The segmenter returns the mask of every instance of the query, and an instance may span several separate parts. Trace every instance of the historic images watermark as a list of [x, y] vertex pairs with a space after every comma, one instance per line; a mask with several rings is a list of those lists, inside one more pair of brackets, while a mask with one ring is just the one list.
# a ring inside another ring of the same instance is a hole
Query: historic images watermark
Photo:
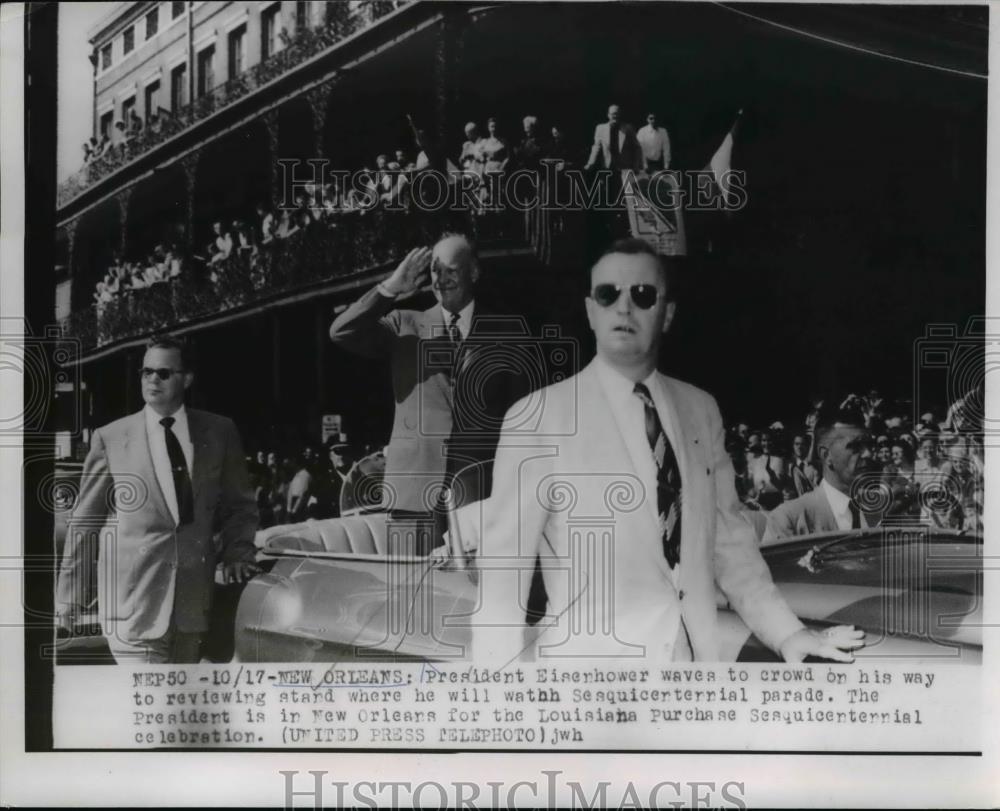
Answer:
[[338, 780], [325, 770], [282, 770], [285, 809], [311, 800], [315, 808], [360, 805], [368, 806], [460, 808], [537, 806], [583, 808], [632, 807], [636, 808], [703, 807], [746, 808], [744, 783], [736, 781], [663, 780], [650, 785], [603, 780], [585, 787], [578, 780], [564, 779], [562, 770], [541, 770], [538, 775], [515, 781], [487, 781], [480, 783], [469, 781], [361, 781], [353, 782]]
[[[281, 169], [281, 209], [295, 210], [299, 196], [308, 191], [316, 206], [324, 206], [330, 197], [339, 205], [361, 210], [381, 209], [401, 212], [411, 207], [430, 213], [442, 212], [565, 211], [615, 212], [624, 210], [629, 189], [635, 187], [637, 176], [648, 178], [647, 193], [635, 202], [641, 211], [651, 209], [699, 211], [738, 211], [748, 203], [746, 172], [728, 169], [718, 173], [710, 169], [691, 171], [664, 169], [649, 174], [601, 169], [591, 171], [563, 165], [561, 161], [543, 158], [538, 169], [521, 168], [505, 173], [483, 174], [451, 168], [446, 169], [426, 168], [411, 173], [398, 169], [352, 171], [333, 168], [327, 159], [282, 159], [277, 161]], [[409, 195], [380, 192], [379, 181], [387, 176], [398, 189], [400, 176], [404, 176]]]

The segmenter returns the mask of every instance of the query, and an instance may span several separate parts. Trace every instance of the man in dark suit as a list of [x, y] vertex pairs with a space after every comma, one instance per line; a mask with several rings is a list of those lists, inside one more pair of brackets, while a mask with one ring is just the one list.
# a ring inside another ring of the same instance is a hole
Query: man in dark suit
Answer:
[[256, 573], [254, 538], [258, 515], [238, 431], [230, 419], [184, 406], [184, 394], [194, 380], [186, 345], [168, 336], [149, 341], [141, 372], [145, 409], [95, 430], [81, 476], [79, 499], [70, 521], [57, 587], [56, 610], [59, 626], [71, 632], [82, 607], [86, 581], [95, 554], [99, 553], [98, 594], [102, 625], [111, 651], [118, 662], [196, 663], [209, 621], [217, 562], [222, 561], [226, 581], [242, 581]]
[[869, 528], [880, 525], [882, 512], [865, 511], [864, 504], [859, 504], [856, 484], [862, 476], [871, 475], [873, 484], [879, 480], [872, 456], [873, 441], [866, 431], [861, 413], [844, 409], [820, 419], [816, 427], [817, 451], [822, 470], [822, 480], [816, 488], [795, 499], [783, 503], [768, 514], [768, 525], [762, 543], [767, 544], [785, 538], [821, 532]]
[[[335, 319], [329, 331], [333, 342], [366, 357], [390, 359], [396, 407], [384, 482], [384, 506], [397, 518], [426, 518], [440, 506], [441, 485], [453, 486], [460, 477], [455, 497], [459, 505], [487, 497], [491, 486], [492, 461], [505, 409], [523, 393], [523, 377], [502, 345], [508, 335], [525, 335], [520, 320], [486, 316], [474, 293], [481, 272], [473, 244], [464, 236], [448, 235], [429, 248], [412, 249], [389, 278], [368, 292]], [[396, 308], [398, 302], [420, 291], [428, 278], [438, 303], [423, 311]]]
[[634, 128], [629, 124], [621, 121], [621, 108], [613, 103], [607, 110], [608, 122], [595, 125], [594, 142], [585, 169], [592, 169], [600, 156], [606, 169], [641, 171], [644, 167], [644, 158]]

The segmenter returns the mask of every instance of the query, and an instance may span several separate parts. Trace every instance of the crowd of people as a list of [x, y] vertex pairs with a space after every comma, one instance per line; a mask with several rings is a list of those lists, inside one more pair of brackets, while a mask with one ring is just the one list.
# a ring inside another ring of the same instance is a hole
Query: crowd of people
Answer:
[[295, 455], [284, 455], [274, 450], [260, 449], [246, 461], [258, 508], [261, 528], [316, 519], [335, 518], [377, 509], [382, 501], [381, 488], [386, 452], [367, 447], [361, 452], [338, 440], [329, 442], [321, 448], [307, 443]]
[[[956, 400], [943, 416], [928, 410], [915, 422], [904, 407], [893, 404], [873, 389], [866, 395], [851, 394], [835, 407], [840, 412], [854, 412], [865, 430], [860, 439], [857, 487], [878, 490], [867, 497], [881, 504], [883, 515], [913, 520], [936, 527], [982, 533], [984, 456], [981, 432], [972, 422], [975, 409], [970, 406], [970, 395]], [[825, 460], [815, 431], [819, 413], [831, 406], [818, 399], [801, 425], [787, 427], [778, 420], [760, 429], [740, 421], [727, 430], [727, 448], [734, 467], [737, 493], [761, 536], [769, 512], [818, 488], [823, 480]]]
[[143, 261], [132, 262], [124, 261], [117, 255], [113, 258], [112, 263], [103, 278], [96, 283], [93, 299], [99, 312], [109, 303], [125, 298], [133, 292], [169, 283], [181, 276], [183, 258], [176, 244], [165, 245], [159, 243]]

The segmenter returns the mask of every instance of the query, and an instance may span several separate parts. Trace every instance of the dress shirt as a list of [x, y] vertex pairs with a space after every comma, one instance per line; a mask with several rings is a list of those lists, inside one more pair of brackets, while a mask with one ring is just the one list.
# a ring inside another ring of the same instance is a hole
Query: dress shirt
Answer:
[[[463, 341], [467, 339], [471, 330], [472, 321], [474, 306], [474, 301], [470, 301], [458, 314], [459, 318], [456, 323]], [[451, 313], [442, 307], [441, 309], [443, 322], [445, 326], [445, 335], [450, 326], [452, 317]]]
[[[168, 507], [175, 521], [179, 521], [179, 512], [170, 459], [166, 444], [165, 429], [159, 422], [163, 417], [147, 404], [144, 409], [146, 424], [146, 432], [156, 477]], [[179, 409], [171, 415], [175, 421], [171, 428], [179, 442], [187, 464], [189, 477], [192, 475], [194, 450], [190, 435], [185, 406], [181, 405]]]
[[[850, 497], [835, 488], [824, 478], [821, 484], [821, 488], [825, 494], [838, 526], [839, 530], [852, 530], [853, 520], [850, 508]], [[862, 524], [866, 524], [863, 513], [861, 517]]]
[[652, 161], [663, 161], [664, 168], [668, 168], [671, 156], [670, 140], [667, 131], [662, 127], [653, 127], [647, 124], [638, 130], [637, 139], [642, 149], [644, 159]]

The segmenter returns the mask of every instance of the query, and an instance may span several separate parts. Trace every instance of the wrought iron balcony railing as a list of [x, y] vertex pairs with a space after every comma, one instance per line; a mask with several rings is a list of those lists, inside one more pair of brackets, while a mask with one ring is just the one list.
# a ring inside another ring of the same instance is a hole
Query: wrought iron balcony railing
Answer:
[[57, 192], [57, 206], [61, 208], [90, 186], [198, 122], [269, 83], [321, 52], [386, 16], [402, 3], [391, 0], [362, 0], [354, 4], [336, 2], [327, 4], [327, 20], [322, 26], [302, 28], [292, 36], [283, 35], [283, 47], [265, 60], [254, 65], [239, 75], [215, 87], [180, 109], [159, 117], [155, 124], [148, 125], [119, 144], [108, 147], [104, 154], [90, 162], [59, 185]]
[[[430, 244], [443, 229], [439, 216], [415, 212], [372, 211], [345, 215], [338, 220], [317, 222], [285, 238], [260, 247], [254, 255], [233, 253], [228, 259], [207, 267], [190, 266], [175, 280], [121, 293], [113, 301], [100, 305], [91, 305], [72, 313], [62, 324], [64, 335], [78, 343], [80, 353], [86, 354], [105, 346], [175, 328], [254, 305], [279, 300], [291, 292], [321, 286], [376, 268], [401, 258], [413, 245]], [[464, 227], [483, 245], [525, 244], [524, 217], [517, 211], [472, 218]]]

